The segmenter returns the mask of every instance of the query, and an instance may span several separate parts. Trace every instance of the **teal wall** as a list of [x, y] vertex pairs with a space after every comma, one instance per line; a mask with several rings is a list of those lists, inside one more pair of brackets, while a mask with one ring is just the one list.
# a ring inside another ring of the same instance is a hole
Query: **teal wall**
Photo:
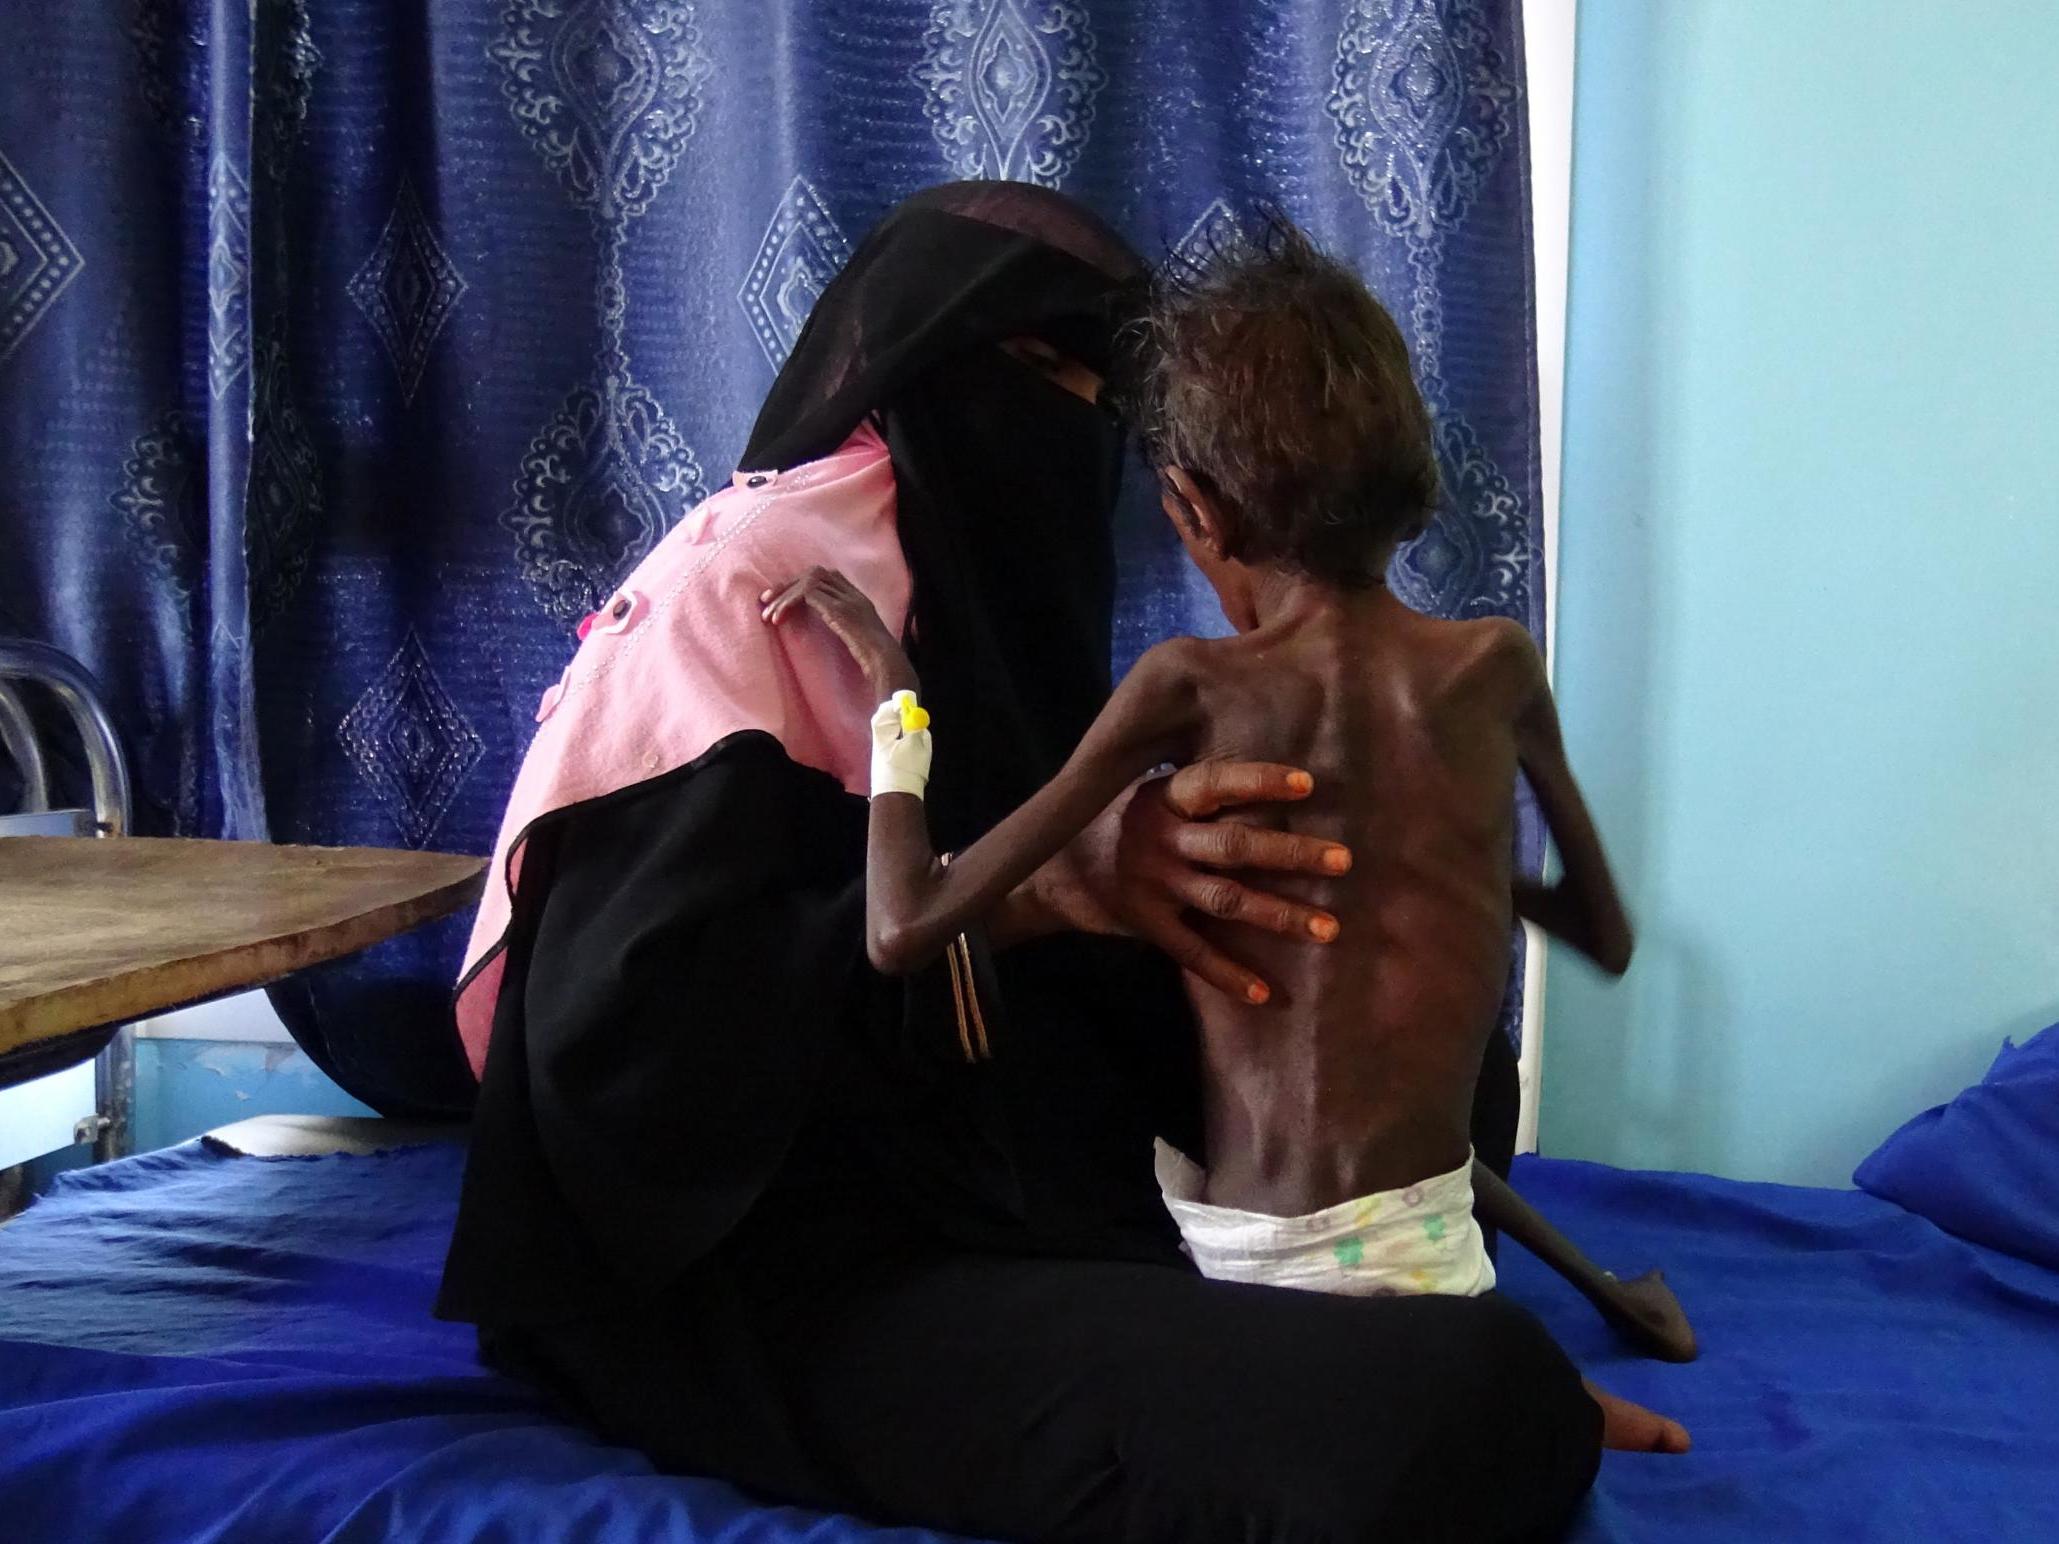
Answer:
[[368, 1115], [375, 1113], [341, 1090], [293, 1043], [164, 1039], [139, 1039], [136, 1044], [135, 1150], [145, 1151], [167, 1146], [252, 1116], [271, 1114]]
[[[370, 1115], [375, 1113], [343, 1091], [288, 1039], [210, 1038], [285, 1034], [262, 993], [249, 993], [163, 1016], [156, 1024], [194, 1038], [139, 1036], [134, 1040], [135, 1099], [131, 1146], [137, 1153], [167, 1147], [252, 1116], [276, 1114]], [[55, 1149], [28, 1164], [28, 1194], [42, 1194], [56, 1174], [91, 1163], [92, 1147], [80, 1144]]]
[[1570, 747], [1643, 929], [1639, 956], [1624, 983], [1609, 986], [1560, 950], [1549, 974], [1541, 1146], [1553, 1154], [1833, 1185], [1895, 1124], [1978, 1077], [2001, 1040], [2059, 1020], [2059, 226], [2059, 3], [1997, 0], [1580, 0], [1557, 681]]
[[268, 1114], [365, 1115], [373, 1113], [338, 1087], [290, 1040], [263, 992], [256, 990], [161, 1016], [152, 1026], [163, 1038], [140, 1036], [136, 1039], [134, 1149], [142, 1152], [170, 1145], [249, 1117]]
[[[131, 1146], [138, 1153], [170, 1146], [249, 1117], [272, 1114], [370, 1115], [375, 1113], [342, 1091], [291, 1042], [140, 1038], [135, 1041], [135, 1114]], [[28, 1164], [28, 1194], [42, 1194], [56, 1174], [92, 1163], [91, 1145], [80, 1144], [54, 1150]]]

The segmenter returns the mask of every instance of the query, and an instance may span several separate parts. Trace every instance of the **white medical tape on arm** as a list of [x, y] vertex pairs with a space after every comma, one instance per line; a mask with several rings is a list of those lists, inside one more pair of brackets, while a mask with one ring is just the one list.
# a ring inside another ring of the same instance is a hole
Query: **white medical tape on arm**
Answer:
[[909, 731], [903, 729], [903, 701], [914, 705], [914, 693], [903, 690], [877, 708], [872, 718], [871, 794], [874, 798], [884, 793], [908, 793], [920, 798], [925, 794], [931, 768], [932, 742], [928, 728]]

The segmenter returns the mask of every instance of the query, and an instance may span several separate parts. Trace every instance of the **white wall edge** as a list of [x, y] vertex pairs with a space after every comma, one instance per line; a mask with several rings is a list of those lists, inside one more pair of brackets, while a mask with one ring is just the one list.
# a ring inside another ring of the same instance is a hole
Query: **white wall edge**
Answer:
[[137, 1038], [274, 1043], [292, 1043], [291, 1036], [270, 1006], [269, 1000], [261, 990], [243, 993], [137, 1022], [132, 1029]]
[[[1527, 0], [1522, 9], [1531, 172], [1533, 262], [1545, 601], [1545, 647], [1548, 667], [1554, 668], [1558, 591], [1558, 556], [1570, 229], [1577, 0]], [[1517, 1150], [1536, 1151], [1548, 951], [1544, 937], [1528, 926], [1520, 1069], [1522, 1097]]]

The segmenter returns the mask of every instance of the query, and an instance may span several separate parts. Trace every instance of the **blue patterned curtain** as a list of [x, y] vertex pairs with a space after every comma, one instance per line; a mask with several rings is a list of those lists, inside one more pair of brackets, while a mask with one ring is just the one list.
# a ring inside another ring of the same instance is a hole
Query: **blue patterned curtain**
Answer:
[[[7, 1], [0, 103], [0, 632], [49, 640], [85, 659], [109, 687], [137, 769], [141, 830], [487, 851], [540, 694], [566, 662], [574, 623], [731, 467], [754, 409], [820, 288], [869, 224], [900, 194], [949, 177], [1006, 177], [1059, 186], [1091, 203], [1151, 252], [1233, 238], [1270, 201], [1356, 263], [1404, 325], [1437, 420], [1453, 507], [1395, 566], [1398, 592], [1435, 613], [1542, 618], [1526, 144], [1518, 0], [254, 0]], [[361, 1097], [408, 1103], [381, 1073], [396, 1042], [437, 1040], [461, 929], [451, 924], [319, 975], [286, 1004], [294, 1026]], [[1220, 623], [1141, 499], [1125, 518], [1120, 664], [1165, 632]]]

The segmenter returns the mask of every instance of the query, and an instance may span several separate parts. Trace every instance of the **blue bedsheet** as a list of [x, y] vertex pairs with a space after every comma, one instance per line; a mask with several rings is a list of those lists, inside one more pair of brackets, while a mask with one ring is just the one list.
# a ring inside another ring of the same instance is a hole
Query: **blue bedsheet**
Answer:
[[[477, 1368], [468, 1333], [426, 1315], [455, 1198], [458, 1152], [430, 1147], [370, 1158], [248, 1159], [193, 1145], [66, 1177], [58, 1191], [0, 1233], [0, 1537], [26, 1544], [73, 1539], [871, 1541], [935, 1536], [752, 1506], [723, 1484], [656, 1477], [641, 1459], [553, 1422], [528, 1393]], [[1514, 1250], [1504, 1263], [1507, 1289], [1537, 1308], [1598, 1379], [1687, 1419], [1699, 1445], [1685, 1460], [1611, 1455], [1577, 1538], [1612, 1544], [1715, 1540], [2059, 1540], [2059, 1274], [1960, 1241], [1875, 1197], [1526, 1161], [1517, 1182], [1609, 1265], [1665, 1264], [1703, 1333], [1704, 1360], [1676, 1369], [1623, 1357], [1572, 1295]]]

